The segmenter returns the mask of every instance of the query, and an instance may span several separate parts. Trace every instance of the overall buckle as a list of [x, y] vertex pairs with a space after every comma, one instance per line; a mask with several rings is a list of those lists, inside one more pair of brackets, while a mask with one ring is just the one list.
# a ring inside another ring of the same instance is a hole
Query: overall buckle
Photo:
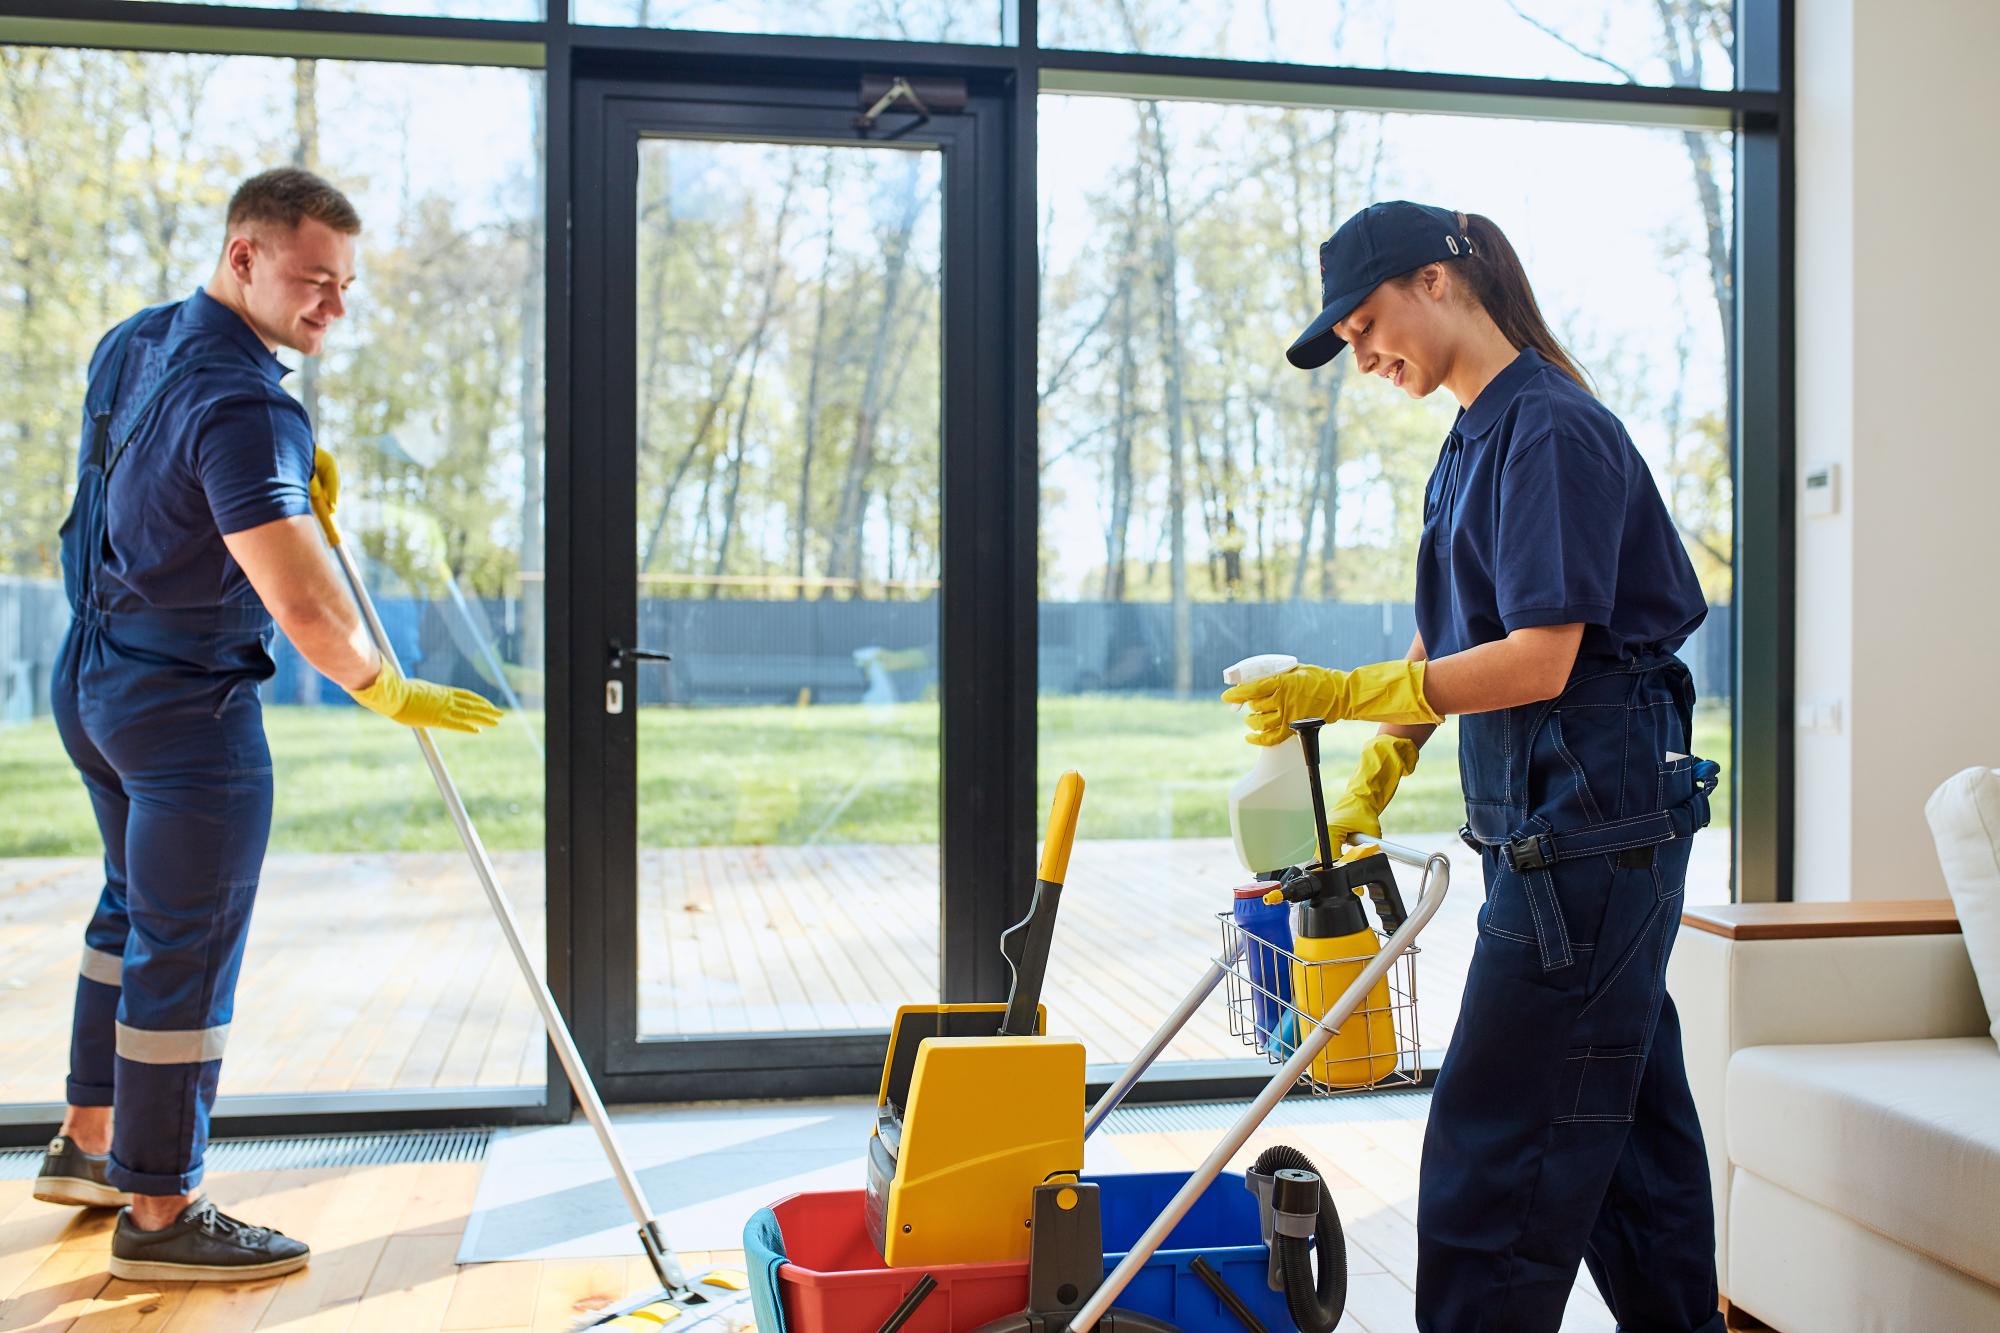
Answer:
[[1547, 833], [1538, 833], [1503, 844], [1502, 857], [1510, 867], [1518, 873], [1545, 869], [1554, 864], [1557, 858], [1552, 839]]

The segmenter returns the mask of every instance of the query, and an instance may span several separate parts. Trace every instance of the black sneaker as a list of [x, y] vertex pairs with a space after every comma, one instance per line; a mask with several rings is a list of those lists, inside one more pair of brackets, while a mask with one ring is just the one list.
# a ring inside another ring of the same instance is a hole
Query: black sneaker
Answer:
[[201, 1197], [188, 1205], [171, 1225], [156, 1231], [141, 1230], [133, 1221], [129, 1207], [120, 1213], [112, 1240], [109, 1270], [113, 1277], [133, 1281], [248, 1281], [287, 1274], [307, 1265], [310, 1247], [271, 1229], [247, 1225], [221, 1213], [210, 1200]]
[[110, 1154], [93, 1154], [85, 1152], [64, 1136], [59, 1135], [51, 1141], [45, 1153], [34, 1186], [33, 1197], [46, 1202], [86, 1207], [121, 1207], [130, 1203], [132, 1195], [109, 1184], [106, 1177]]

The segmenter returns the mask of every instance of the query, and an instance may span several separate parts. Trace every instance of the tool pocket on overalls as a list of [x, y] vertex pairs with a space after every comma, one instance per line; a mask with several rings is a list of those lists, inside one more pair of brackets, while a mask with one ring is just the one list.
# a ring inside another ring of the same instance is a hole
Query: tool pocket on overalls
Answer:
[[[1631, 1120], [1664, 989], [1664, 957], [1677, 921], [1667, 882], [1678, 885], [1679, 875], [1663, 873], [1663, 861], [1684, 863], [1688, 843], [1683, 839], [1663, 844], [1627, 847], [1565, 861], [1555, 867], [1573, 927], [1581, 937], [1583, 913], [1595, 910], [1583, 1002], [1573, 1026], [1557, 1101], [1557, 1122], [1619, 1122]], [[1652, 815], [1687, 799], [1694, 789], [1693, 759], [1662, 758], [1683, 740], [1685, 729], [1671, 707], [1660, 707], [1657, 682], [1644, 673], [1633, 680], [1626, 705], [1593, 712], [1594, 727], [1581, 765], [1600, 776], [1599, 793], [1617, 793], [1621, 808], [1603, 811], [1606, 819]]]
[[[1697, 801], [1696, 767], [1699, 761], [1691, 755], [1683, 755], [1670, 760], [1663, 760], [1657, 765], [1656, 784], [1658, 794], [1655, 809], [1670, 810], [1685, 804], [1696, 803], [1697, 828], [1709, 822], [1704, 799]], [[1691, 849], [1691, 839], [1675, 839], [1656, 848], [1654, 875], [1656, 897], [1662, 901], [1677, 898], [1683, 893], [1687, 863]]]
[[1460, 777], [1466, 805], [1467, 829], [1476, 840], [1491, 845], [1506, 838], [1525, 813], [1514, 787], [1514, 756], [1518, 708], [1461, 715], [1458, 719]]

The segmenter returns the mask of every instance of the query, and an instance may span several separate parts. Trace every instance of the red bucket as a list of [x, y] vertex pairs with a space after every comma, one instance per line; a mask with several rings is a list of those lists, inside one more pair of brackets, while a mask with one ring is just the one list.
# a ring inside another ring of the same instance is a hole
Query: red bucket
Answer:
[[938, 1283], [903, 1328], [904, 1333], [953, 1333], [1022, 1311], [1028, 1302], [1027, 1262], [951, 1265], [928, 1268], [887, 1269], [869, 1236], [864, 1217], [864, 1190], [794, 1194], [771, 1205], [784, 1237], [787, 1261], [778, 1270], [779, 1289], [788, 1329], [798, 1333], [870, 1333], [883, 1325], [926, 1271]]

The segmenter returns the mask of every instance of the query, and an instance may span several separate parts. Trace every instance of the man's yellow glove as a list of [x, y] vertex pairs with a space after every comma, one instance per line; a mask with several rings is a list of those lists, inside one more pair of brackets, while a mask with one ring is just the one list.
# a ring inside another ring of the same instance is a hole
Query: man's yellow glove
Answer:
[[407, 726], [475, 733], [496, 725], [501, 715], [496, 707], [477, 693], [428, 681], [407, 679], [385, 659], [377, 680], [364, 689], [348, 691], [359, 704], [393, 721]]
[[1320, 717], [1330, 724], [1344, 720], [1364, 720], [1409, 725], [1441, 723], [1442, 719], [1423, 697], [1425, 661], [1398, 660], [1372, 664], [1345, 671], [1301, 664], [1289, 671], [1231, 687], [1220, 696], [1224, 703], [1249, 705], [1245, 720], [1250, 729], [1246, 741], [1267, 746], [1279, 744], [1290, 736], [1289, 723], [1300, 718]]
[[333, 522], [333, 516], [337, 508], [339, 491], [339, 470], [334, 456], [323, 448], [315, 446], [314, 472], [309, 485], [309, 498], [312, 509], [331, 544], [339, 545], [338, 531]]
[[1364, 746], [1355, 773], [1343, 794], [1328, 810], [1328, 825], [1331, 844], [1338, 854], [1348, 834], [1361, 834], [1378, 840], [1381, 836], [1380, 817], [1404, 778], [1414, 771], [1418, 757], [1418, 745], [1406, 738], [1379, 733]]

